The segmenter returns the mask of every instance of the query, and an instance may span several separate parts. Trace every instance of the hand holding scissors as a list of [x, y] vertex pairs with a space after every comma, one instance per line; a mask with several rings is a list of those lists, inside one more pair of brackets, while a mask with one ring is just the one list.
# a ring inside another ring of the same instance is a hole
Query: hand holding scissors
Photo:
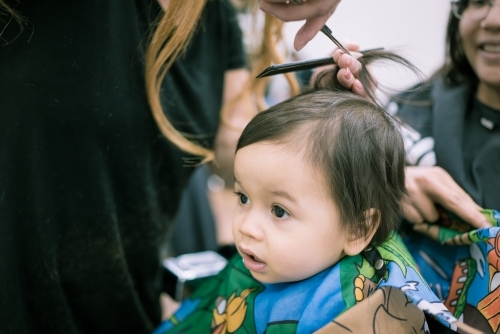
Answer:
[[297, 51], [301, 49], [317, 34], [334, 12], [341, 0], [260, 0], [260, 9], [267, 13], [271, 14], [286, 22], [291, 21], [295, 21], [306, 20], [305, 24], [300, 28], [296, 35], [294, 43], [294, 47]]

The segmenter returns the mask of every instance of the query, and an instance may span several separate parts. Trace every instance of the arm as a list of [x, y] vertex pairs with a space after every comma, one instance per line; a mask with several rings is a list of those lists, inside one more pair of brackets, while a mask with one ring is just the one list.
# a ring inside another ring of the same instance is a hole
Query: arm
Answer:
[[232, 227], [232, 223], [234, 212], [236, 205], [236, 197], [234, 194], [234, 175], [233, 168], [235, 153], [237, 142], [244, 128], [251, 119], [258, 112], [251, 100], [249, 95], [240, 96], [244, 88], [249, 77], [249, 73], [245, 68], [226, 71], [225, 76], [222, 115], [215, 141], [215, 161], [211, 168], [213, 172], [223, 179], [225, 184], [225, 188], [217, 191], [209, 191], [208, 195], [214, 217], [216, 224], [217, 239], [220, 244], [233, 244]]
[[215, 141], [215, 163], [213, 167], [214, 172], [224, 180], [226, 188], [232, 189], [234, 180], [233, 169], [234, 158], [237, 142], [241, 133], [246, 125], [257, 112], [249, 96], [240, 97], [241, 94], [249, 77], [249, 72], [245, 68], [226, 71], [225, 75], [223, 97], [222, 115]]
[[293, 0], [260, 0], [260, 9], [265, 12], [273, 15], [284, 21], [295, 21], [306, 20], [305, 24], [300, 28], [295, 37], [294, 46], [297, 51], [303, 48], [319, 31], [334, 12], [341, 0], [311, 0], [303, 1], [300, 5], [296, 5]]

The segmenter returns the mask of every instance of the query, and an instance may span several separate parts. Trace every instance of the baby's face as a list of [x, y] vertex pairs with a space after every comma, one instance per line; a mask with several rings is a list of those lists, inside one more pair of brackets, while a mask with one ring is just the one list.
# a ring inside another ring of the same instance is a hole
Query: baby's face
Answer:
[[237, 152], [235, 160], [235, 190], [239, 198], [233, 224], [233, 233], [236, 245], [243, 258], [245, 265], [257, 280], [266, 283], [297, 281], [310, 277], [339, 261], [344, 255], [344, 248], [346, 244], [346, 235], [340, 224], [338, 209], [329, 195], [319, 173], [314, 173], [312, 167], [305, 161], [302, 153], [284, 144], [264, 142], [246, 146]]

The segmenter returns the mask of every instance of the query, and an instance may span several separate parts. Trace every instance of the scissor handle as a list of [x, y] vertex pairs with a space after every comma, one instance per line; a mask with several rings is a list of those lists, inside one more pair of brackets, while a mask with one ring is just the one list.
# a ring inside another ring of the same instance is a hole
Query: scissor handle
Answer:
[[331, 40], [335, 43], [337, 47], [344, 51], [346, 53], [350, 55], [351, 55], [348, 49], [341, 44], [332, 34], [332, 31], [325, 25], [321, 28], [321, 32], [324, 34]]

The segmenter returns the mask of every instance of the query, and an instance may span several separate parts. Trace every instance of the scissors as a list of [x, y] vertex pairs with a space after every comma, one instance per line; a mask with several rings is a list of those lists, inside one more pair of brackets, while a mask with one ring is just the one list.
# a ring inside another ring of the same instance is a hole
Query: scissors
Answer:
[[[335, 64], [332, 56], [318, 59], [301, 61], [275, 65], [273, 65], [267, 68], [255, 78], [260, 78], [279, 74], [310, 69], [315, 68], [321, 66]], [[340, 43], [332, 34], [331, 30], [325, 25], [319, 30], [337, 45], [336, 46], [347, 54], [352, 55], [347, 48]], [[377, 48], [375, 49], [366, 50], [359, 52], [361, 53], [378, 50], [382, 50], [384, 48]]]
[[351, 55], [351, 54], [347, 48], [345, 48], [332, 34], [332, 32], [325, 24], [321, 29], [320, 31], [324, 34], [331, 40], [332, 40], [335, 45], [336, 43], [336, 46], [349, 55]]

